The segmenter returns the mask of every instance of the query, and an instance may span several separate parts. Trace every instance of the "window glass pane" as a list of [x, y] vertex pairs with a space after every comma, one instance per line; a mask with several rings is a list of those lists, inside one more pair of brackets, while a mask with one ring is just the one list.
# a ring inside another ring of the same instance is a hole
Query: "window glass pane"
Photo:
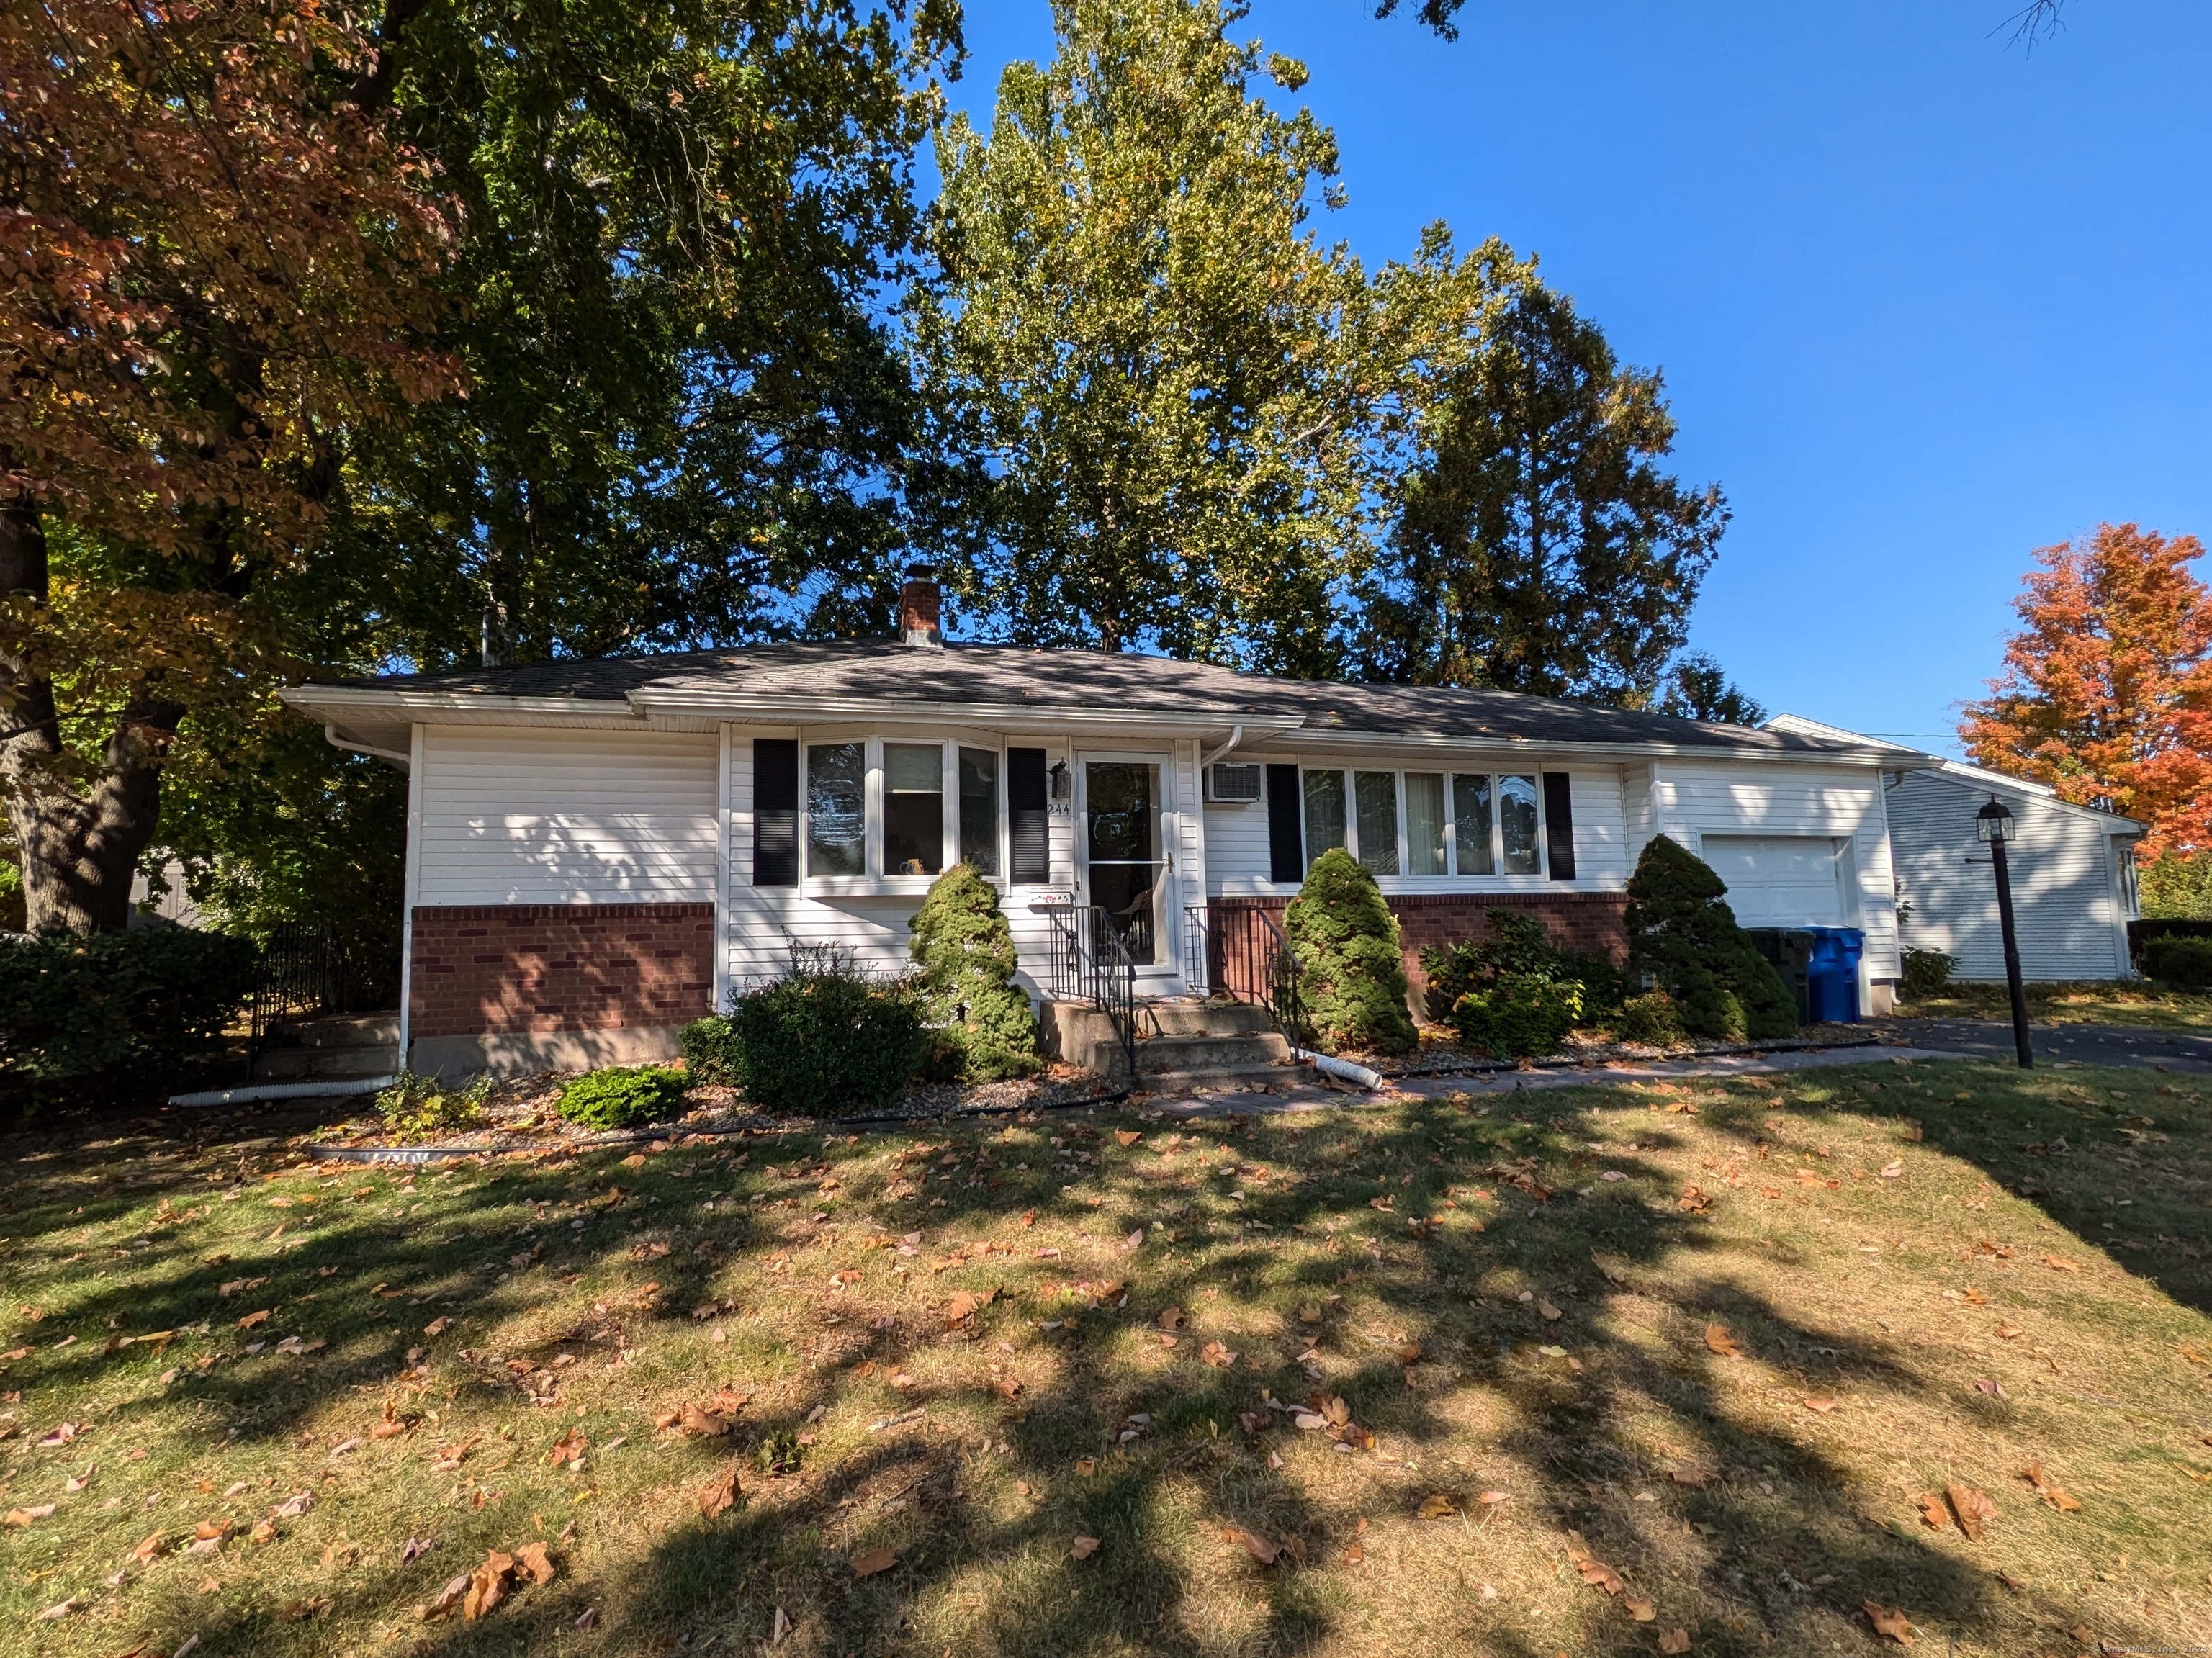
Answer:
[[998, 754], [994, 751], [962, 748], [958, 751], [960, 848], [962, 859], [984, 877], [995, 877], [999, 872]]
[[1376, 876], [1395, 876], [1399, 868], [1397, 841], [1396, 774], [1391, 772], [1358, 772], [1354, 775], [1360, 862]]
[[1486, 774], [1453, 776], [1453, 791], [1456, 871], [1459, 876], [1489, 876], [1495, 873], [1492, 847], [1492, 800], [1491, 779]]
[[1510, 875], [1531, 875], [1541, 873], [1537, 781], [1533, 776], [1505, 775], [1497, 780], [1504, 872]]
[[943, 792], [943, 749], [938, 744], [885, 744], [884, 747], [884, 872], [886, 875], [934, 874], [942, 869], [945, 836]]
[[1407, 774], [1404, 779], [1408, 863], [1407, 873], [1413, 876], [1438, 876], [1446, 873], [1444, 839], [1443, 781], [1440, 774]]
[[807, 871], [814, 876], [857, 876], [864, 873], [865, 746], [860, 742], [809, 746], [807, 773]]
[[1309, 771], [1303, 773], [1305, 845], [1308, 868], [1322, 853], [1346, 844], [1346, 809], [1343, 774], [1336, 771]]

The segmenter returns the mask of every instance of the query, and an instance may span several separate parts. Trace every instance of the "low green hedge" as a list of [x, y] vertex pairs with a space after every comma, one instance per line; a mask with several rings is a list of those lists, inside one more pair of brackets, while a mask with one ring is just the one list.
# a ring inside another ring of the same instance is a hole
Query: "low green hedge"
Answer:
[[928, 1046], [922, 1008], [907, 985], [877, 983], [843, 959], [796, 962], [789, 974], [735, 998], [726, 1017], [697, 1021], [684, 1032], [685, 1056], [702, 1080], [725, 1081], [741, 1088], [750, 1102], [765, 1110], [815, 1116], [843, 1114], [882, 1108], [897, 1097], [921, 1067]]
[[2189, 992], [2202, 992], [2212, 987], [2212, 938], [2160, 934], [2144, 939], [2137, 949], [2138, 963], [2142, 970], [2162, 986]]
[[259, 955], [252, 941], [232, 935], [174, 926], [90, 935], [0, 935], [0, 1077], [40, 1092], [60, 1084], [158, 1085], [167, 1079], [186, 1054], [216, 1040], [252, 996]]

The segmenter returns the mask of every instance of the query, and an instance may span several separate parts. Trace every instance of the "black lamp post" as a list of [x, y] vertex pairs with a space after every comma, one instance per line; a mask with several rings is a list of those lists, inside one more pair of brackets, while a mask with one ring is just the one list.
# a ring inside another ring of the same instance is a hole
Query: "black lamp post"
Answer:
[[1997, 898], [2004, 962], [2019, 1067], [2032, 1068], [2033, 1060], [2008, 862], [2007, 842], [2014, 824], [2013, 813], [1994, 796], [1977, 814], [1977, 836], [1990, 847]]

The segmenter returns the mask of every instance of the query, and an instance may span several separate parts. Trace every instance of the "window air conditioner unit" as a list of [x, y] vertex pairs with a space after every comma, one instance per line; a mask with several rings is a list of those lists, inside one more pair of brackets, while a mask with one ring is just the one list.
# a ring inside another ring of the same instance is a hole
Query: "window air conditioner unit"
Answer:
[[1263, 799], [1264, 768], [1261, 763], [1217, 763], [1208, 768], [1206, 799], [1212, 802], [1224, 804], [1253, 804]]

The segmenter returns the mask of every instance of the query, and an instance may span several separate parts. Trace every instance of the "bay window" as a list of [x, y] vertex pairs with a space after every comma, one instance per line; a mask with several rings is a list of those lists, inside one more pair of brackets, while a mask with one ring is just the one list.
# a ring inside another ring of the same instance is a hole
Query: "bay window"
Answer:
[[898, 892], [927, 883], [956, 861], [965, 861], [988, 879], [1003, 873], [1004, 760], [1001, 751], [943, 740], [852, 738], [805, 744], [802, 750], [805, 876], [810, 881], [895, 883]]
[[807, 867], [809, 875], [853, 877], [865, 874], [866, 778], [865, 744], [857, 741], [809, 745], [805, 792]]
[[[1306, 866], [1331, 847], [1345, 847], [1377, 878], [1542, 878], [1547, 873], [1545, 795], [1537, 774], [1303, 769], [1300, 785]], [[1571, 879], [1571, 865], [1563, 862], [1557, 878]]]

